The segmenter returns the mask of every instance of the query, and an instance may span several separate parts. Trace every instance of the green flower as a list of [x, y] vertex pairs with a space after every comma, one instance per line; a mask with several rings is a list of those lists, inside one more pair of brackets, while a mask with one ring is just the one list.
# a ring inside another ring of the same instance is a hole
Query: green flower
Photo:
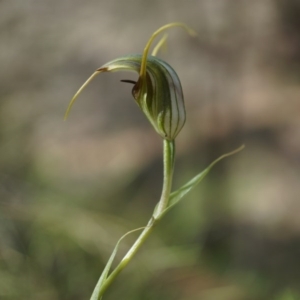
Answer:
[[147, 44], [142, 55], [130, 55], [118, 58], [105, 64], [94, 72], [91, 77], [87, 80], [74, 96], [70, 103], [65, 116], [66, 118], [74, 102], [83, 89], [87, 86], [93, 78], [102, 72], [109, 72], [126, 70], [127, 71], [136, 71], [139, 75], [137, 82], [129, 80], [123, 80], [123, 82], [133, 83], [132, 95], [137, 103], [159, 135], [165, 139], [172, 140], [176, 137], [184, 125], [186, 117], [183, 94], [181, 84], [177, 74], [171, 66], [164, 61], [154, 56], [166, 40], [166, 36], [164, 36], [155, 48], [151, 56], [148, 56], [149, 49], [154, 39], [163, 31], [171, 27], [180, 26], [187, 30], [189, 34], [193, 35], [196, 33], [184, 24], [180, 23], [172, 23], [164, 26], [159, 29], [152, 35]]

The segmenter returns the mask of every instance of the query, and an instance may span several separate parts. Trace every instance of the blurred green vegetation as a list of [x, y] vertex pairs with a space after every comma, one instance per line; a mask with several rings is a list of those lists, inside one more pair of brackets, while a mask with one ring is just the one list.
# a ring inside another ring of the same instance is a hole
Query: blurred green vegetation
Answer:
[[[187, 123], [177, 139], [177, 154], [174, 187], [178, 187], [220, 155], [246, 143], [246, 150], [220, 163], [202, 184], [167, 215], [138, 255], [105, 295], [105, 299], [118, 299], [285, 300], [300, 300], [300, 224], [299, 155], [300, 151], [299, 110], [300, 81], [299, 73], [300, 33], [299, 29], [300, 11], [299, 1], [216, 1], [204, 0], [151, 2], [139, 0], [125, 1], [29, 1], [0, 1], [1, 72], [0, 89], [0, 299], [7, 300], [21, 299], [64, 300], [88, 299], [117, 240], [127, 231], [145, 225], [159, 197], [162, 179], [161, 142], [131, 99], [130, 87], [119, 82], [123, 77], [116, 74], [102, 75], [79, 99], [67, 122], [63, 122], [64, 112], [71, 97], [83, 81], [98, 67], [107, 61], [124, 54], [141, 52], [150, 34], [161, 25], [173, 21], [184, 21], [200, 34], [194, 41], [178, 31], [170, 34], [168, 52], [161, 56], [174, 67], [182, 80], [187, 112]], [[121, 258], [134, 240], [130, 235], [122, 244], [116, 259]]]

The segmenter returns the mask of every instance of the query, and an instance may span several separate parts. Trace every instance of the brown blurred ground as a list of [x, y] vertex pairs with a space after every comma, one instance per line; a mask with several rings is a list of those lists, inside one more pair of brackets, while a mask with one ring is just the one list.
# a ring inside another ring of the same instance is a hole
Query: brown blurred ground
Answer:
[[[123, 233], [146, 223], [159, 196], [161, 185], [161, 142], [131, 98], [130, 86], [118, 82], [131, 74], [103, 74], [94, 81], [76, 103], [67, 122], [63, 122], [63, 115], [70, 99], [78, 88], [93, 71], [109, 60], [129, 53], [140, 53], [152, 32], [162, 25], [174, 21], [185, 22], [199, 33], [198, 38], [191, 38], [178, 28], [170, 31], [167, 51], [160, 56], [171, 64], [181, 78], [186, 100], [187, 122], [177, 141], [177, 161], [174, 185], [178, 187], [221, 154], [245, 144], [246, 148], [243, 152], [219, 164], [204, 182], [167, 216], [135, 261], [110, 290], [105, 299], [154, 299], [253, 300], [264, 299], [287, 300], [300, 298], [300, 190], [299, 185], [300, 165], [300, 4], [298, 0], [274, 1], [193, 0], [189, 1], [91, 1], [25, 0], [27, 1], [0, 1], [0, 299], [88, 299], [114, 244]], [[121, 253], [130, 245], [130, 237]]]

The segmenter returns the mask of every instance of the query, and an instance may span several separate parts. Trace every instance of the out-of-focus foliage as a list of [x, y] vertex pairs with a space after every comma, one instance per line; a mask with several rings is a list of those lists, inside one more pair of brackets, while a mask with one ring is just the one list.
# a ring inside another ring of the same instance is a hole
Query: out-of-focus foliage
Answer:
[[[172, 32], [168, 44], [168, 51], [160, 56], [174, 67], [182, 82], [186, 102], [187, 122], [177, 140], [177, 157], [174, 188], [178, 187], [220, 155], [244, 143], [247, 147], [243, 152], [219, 164], [202, 185], [164, 219], [137, 257], [106, 295], [104, 299], [112, 299], [291, 300], [300, 298], [300, 217], [299, 161], [300, 145], [299, 115], [300, 109], [300, 33], [299, 28], [300, 8], [297, 0], [275, 1], [192, 0], [188, 1], [78, 1], [1, 1], [0, 6], [1, 69], [0, 74], [0, 299], [8, 300], [21, 299], [88, 299], [117, 240], [128, 230], [145, 225], [160, 194], [162, 174], [161, 157], [161, 142], [132, 100], [129, 86], [119, 82], [124, 76], [112, 73], [93, 83], [82, 95], [83, 101], [78, 102], [67, 122], [63, 122], [63, 115], [71, 96], [90, 73], [107, 61], [122, 55], [142, 52], [145, 42], [153, 31], [167, 22], [183, 21], [199, 33], [198, 39], [191, 39], [179, 32]], [[117, 259], [124, 253], [135, 237], [129, 237], [122, 243]]]

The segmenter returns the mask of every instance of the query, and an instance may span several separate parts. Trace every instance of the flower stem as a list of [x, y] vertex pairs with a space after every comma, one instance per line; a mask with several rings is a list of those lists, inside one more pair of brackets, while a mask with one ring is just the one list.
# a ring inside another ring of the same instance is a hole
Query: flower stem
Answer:
[[159, 218], [163, 211], [167, 208], [169, 200], [169, 196], [171, 191], [173, 174], [174, 166], [175, 148], [175, 144], [174, 140], [170, 141], [165, 139], [164, 142], [163, 156], [164, 166], [163, 185], [161, 197], [159, 202], [154, 213], [154, 218]]
[[113, 282], [121, 271], [125, 268], [137, 252], [147, 239], [150, 234], [155, 226], [159, 222], [160, 218], [163, 214], [164, 210], [167, 208], [171, 191], [174, 166], [175, 147], [175, 143], [173, 140], [171, 141], [164, 139], [163, 158], [163, 165], [164, 167], [162, 192], [160, 200], [155, 210], [153, 215], [144, 229], [140, 235], [124, 257], [118, 265], [105, 281], [99, 290], [98, 299], [102, 299], [101, 298], [107, 289]]

